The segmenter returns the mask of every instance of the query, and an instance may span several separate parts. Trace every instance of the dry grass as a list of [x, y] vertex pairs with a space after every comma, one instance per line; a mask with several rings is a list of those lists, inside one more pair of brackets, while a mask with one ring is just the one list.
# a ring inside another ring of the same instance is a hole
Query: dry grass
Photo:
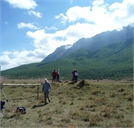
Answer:
[[[50, 95], [51, 101], [50, 103], [44, 106], [43, 103], [43, 95], [41, 91], [42, 85], [39, 86], [39, 95], [37, 95], [37, 86], [4, 86], [3, 89], [9, 101], [8, 103], [12, 106], [12, 112], [6, 102], [5, 106], [5, 115], [0, 123], [4, 127], [18, 128], [33, 127], [45, 127], [49, 128], [58, 127], [66, 127], [70, 128], [85, 127], [132, 127], [133, 118], [133, 105], [134, 107], [133, 98], [133, 84], [128, 81], [107, 81], [109, 80], [96, 81], [82, 80], [77, 83], [73, 84], [69, 84], [69, 82], [55, 83], [52, 84], [52, 91]], [[11, 80], [4, 80], [3, 83], [38, 83], [40, 80]], [[18, 106], [23, 106], [27, 109], [27, 113], [23, 115], [21, 114], [17, 114], [14, 112]], [[1, 93], [1, 98], [4, 99], [4, 97]]]

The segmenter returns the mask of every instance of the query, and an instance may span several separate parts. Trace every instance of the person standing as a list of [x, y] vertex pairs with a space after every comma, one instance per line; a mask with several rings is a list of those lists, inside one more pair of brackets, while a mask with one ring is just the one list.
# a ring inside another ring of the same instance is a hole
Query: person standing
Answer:
[[55, 69], [52, 73], [52, 83], [55, 79], [56, 81], [57, 74], [56, 70]]
[[74, 76], [75, 74], [74, 79], [75, 83], [77, 83], [78, 75], [79, 75], [77, 70], [75, 70], [75, 72]]
[[60, 73], [58, 68], [57, 73], [57, 80], [59, 83], [59, 79]]
[[44, 95], [44, 105], [48, 104], [47, 103], [47, 98], [50, 103], [50, 101], [49, 94], [52, 89], [51, 84], [47, 81], [49, 80], [45, 79], [45, 83], [44, 81], [42, 88], [42, 91]]
[[76, 81], [75, 80], [75, 70], [76, 72], [75, 68], [72, 72], [72, 82]]

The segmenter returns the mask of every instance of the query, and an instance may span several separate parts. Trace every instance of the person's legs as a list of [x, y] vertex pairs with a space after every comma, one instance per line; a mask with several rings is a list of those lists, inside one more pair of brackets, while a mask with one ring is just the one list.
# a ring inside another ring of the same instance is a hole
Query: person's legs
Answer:
[[77, 83], [77, 76], [75, 76], [75, 83]]
[[53, 76], [52, 83], [55, 79], [56, 81], [56, 76]]
[[53, 76], [52, 81], [53, 83], [54, 78]]
[[50, 103], [49, 92], [44, 92], [44, 104], [47, 104], [47, 98]]
[[49, 102], [50, 102], [49, 93], [50, 92], [47, 92], [47, 96], [46, 96]]
[[48, 103], [46, 101], [46, 92], [44, 92], [44, 104]]
[[73, 82], [75, 82], [75, 76], [73, 76], [72, 81]]
[[59, 83], [59, 75], [57, 75], [57, 80]]

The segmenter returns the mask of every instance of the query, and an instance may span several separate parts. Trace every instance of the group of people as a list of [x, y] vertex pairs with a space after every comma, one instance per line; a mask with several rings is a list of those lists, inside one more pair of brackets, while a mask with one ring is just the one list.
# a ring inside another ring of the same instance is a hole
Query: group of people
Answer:
[[[46, 79], [45, 80], [42, 87], [42, 91], [44, 95], [44, 105], [48, 104], [48, 102], [50, 102], [49, 94], [52, 89], [50, 82]], [[59, 68], [58, 70], [54, 70], [52, 73], [52, 78], [53, 76], [52, 81], [53, 83], [53, 80], [57, 79], [55, 80], [59, 81]], [[73, 75], [72, 81], [76, 83], [77, 82], [78, 72], [75, 68], [72, 72], [72, 77]], [[1, 100], [0, 101], [1, 102], [0, 105], [1, 103], [0, 110], [2, 110], [4, 105], [5, 105], [5, 102]]]
[[[44, 95], [44, 105], [48, 104], [48, 102], [50, 102], [49, 94], [52, 89], [50, 82], [46, 79], [45, 78], [45, 82], [44, 82], [42, 87], [42, 91]], [[55, 80], [59, 82], [59, 68], [58, 70], [54, 70], [52, 73], [52, 82]], [[78, 72], [75, 68], [72, 72], [72, 82], [76, 83], [78, 78]]]

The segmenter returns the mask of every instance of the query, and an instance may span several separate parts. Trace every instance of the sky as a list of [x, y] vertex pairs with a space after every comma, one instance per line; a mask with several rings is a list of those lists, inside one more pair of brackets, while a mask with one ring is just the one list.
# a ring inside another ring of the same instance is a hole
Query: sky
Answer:
[[17, 67], [21, 65], [33, 63], [40, 62], [48, 55], [52, 53], [58, 47], [69, 44], [72, 45], [81, 38], [90, 38], [95, 35], [105, 31], [111, 31], [115, 29], [119, 30], [123, 27], [134, 23], [134, 0], [0, 0], [0, 62], [1, 70], [6, 70], [12, 68]]

